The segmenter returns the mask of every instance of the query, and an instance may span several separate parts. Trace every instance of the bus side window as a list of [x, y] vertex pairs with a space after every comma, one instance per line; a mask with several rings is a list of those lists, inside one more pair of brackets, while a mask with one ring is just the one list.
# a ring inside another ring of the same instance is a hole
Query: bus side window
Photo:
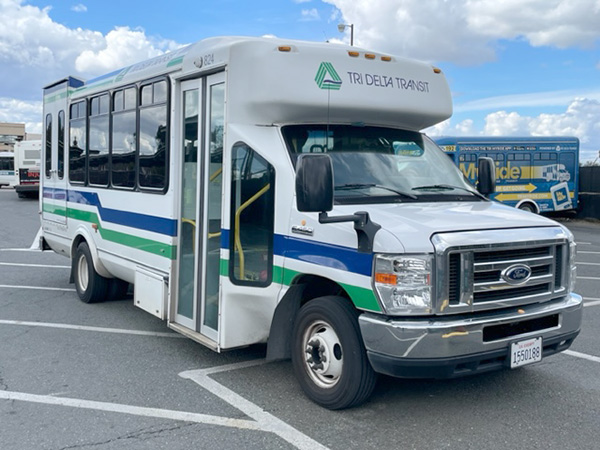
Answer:
[[85, 183], [86, 179], [86, 162], [87, 158], [86, 145], [87, 130], [86, 121], [86, 102], [85, 100], [71, 105], [70, 110], [69, 139], [69, 180], [73, 183]]
[[58, 114], [58, 155], [57, 170], [58, 178], [62, 180], [64, 177], [64, 164], [65, 156], [64, 151], [65, 147], [64, 144], [65, 122], [65, 114], [64, 110], [60, 110]]
[[260, 286], [268, 286], [272, 280], [273, 243], [274, 229], [275, 172], [273, 167], [250, 147], [243, 143], [238, 143], [233, 146], [232, 157], [232, 192], [231, 201], [232, 217], [230, 242], [231, 254], [229, 271], [231, 280], [236, 284]]
[[51, 175], [52, 155], [52, 115], [47, 113], [46, 118], [46, 125], [45, 148], [45, 176], [49, 179]]

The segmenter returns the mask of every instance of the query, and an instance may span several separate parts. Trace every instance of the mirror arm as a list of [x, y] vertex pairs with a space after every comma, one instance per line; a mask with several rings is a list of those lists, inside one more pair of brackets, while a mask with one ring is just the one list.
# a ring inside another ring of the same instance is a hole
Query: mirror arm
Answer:
[[323, 224], [331, 223], [354, 222], [354, 228], [357, 234], [358, 242], [358, 251], [361, 253], [371, 253], [373, 250], [374, 239], [377, 232], [381, 227], [380, 225], [370, 220], [369, 213], [360, 210], [352, 215], [334, 216], [335, 217], [328, 216], [327, 212], [323, 212], [319, 213], [319, 222]]

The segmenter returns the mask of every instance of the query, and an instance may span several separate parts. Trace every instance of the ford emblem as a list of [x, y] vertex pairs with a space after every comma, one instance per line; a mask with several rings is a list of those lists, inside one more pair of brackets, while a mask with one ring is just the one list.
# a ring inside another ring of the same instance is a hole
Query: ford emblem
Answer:
[[516, 264], [509, 267], [502, 271], [501, 276], [503, 280], [512, 285], [517, 285], [525, 283], [531, 276], [532, 272], [531, 268], [524, 264]]

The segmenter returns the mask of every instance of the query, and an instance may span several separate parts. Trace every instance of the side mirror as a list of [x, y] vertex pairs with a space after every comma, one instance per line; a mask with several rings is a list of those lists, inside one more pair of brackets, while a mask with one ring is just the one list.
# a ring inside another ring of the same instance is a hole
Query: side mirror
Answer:
[[480, 193], [487, 196], [495, 192], [496, 186], [495, 168], [495, 164], [493, 159], [488, 157], [482, 157], [478, 159], [478, 177], [477, 188]]
[[334, 186], [333, 181], [333, 171], [331, 158], [325, 154], [303, 154], [298, 157], [296, 165], [296, 197], [298, 210], [302, 212], [327, 212], [333, 209]]

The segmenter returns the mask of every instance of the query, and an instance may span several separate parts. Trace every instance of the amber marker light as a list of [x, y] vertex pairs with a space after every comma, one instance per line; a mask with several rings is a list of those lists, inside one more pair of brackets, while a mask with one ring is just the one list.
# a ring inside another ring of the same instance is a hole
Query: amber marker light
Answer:
[[376, 55], [375, 54], [371, 54], [367, 53], [366, 55], [365, 53], [365, 58], [368, 59], [372, 60], [376, 58]]
[[278, 49], [279, 51], [284, 52], [290, 52], [291, 50], [291, 46], [279, 46]]
[[393, 59], [389, 56], [382, 56], [381, 59], [383, 61], [389, 62]]
[[375, 281], [378, 283], [392, 285], [396, 285], [397, 283], [397, 279], [396, 275], [385, 273], [376, 273], [375, 276]]
[[353, 51], [348, 51], [348, 55], [352, 57], [357, 57], [359, 56], [359, 52]]
[[436, 67], [433, 67], [433, 69], [434, 73], [439, 74], [443, 71], [442, 70]]

